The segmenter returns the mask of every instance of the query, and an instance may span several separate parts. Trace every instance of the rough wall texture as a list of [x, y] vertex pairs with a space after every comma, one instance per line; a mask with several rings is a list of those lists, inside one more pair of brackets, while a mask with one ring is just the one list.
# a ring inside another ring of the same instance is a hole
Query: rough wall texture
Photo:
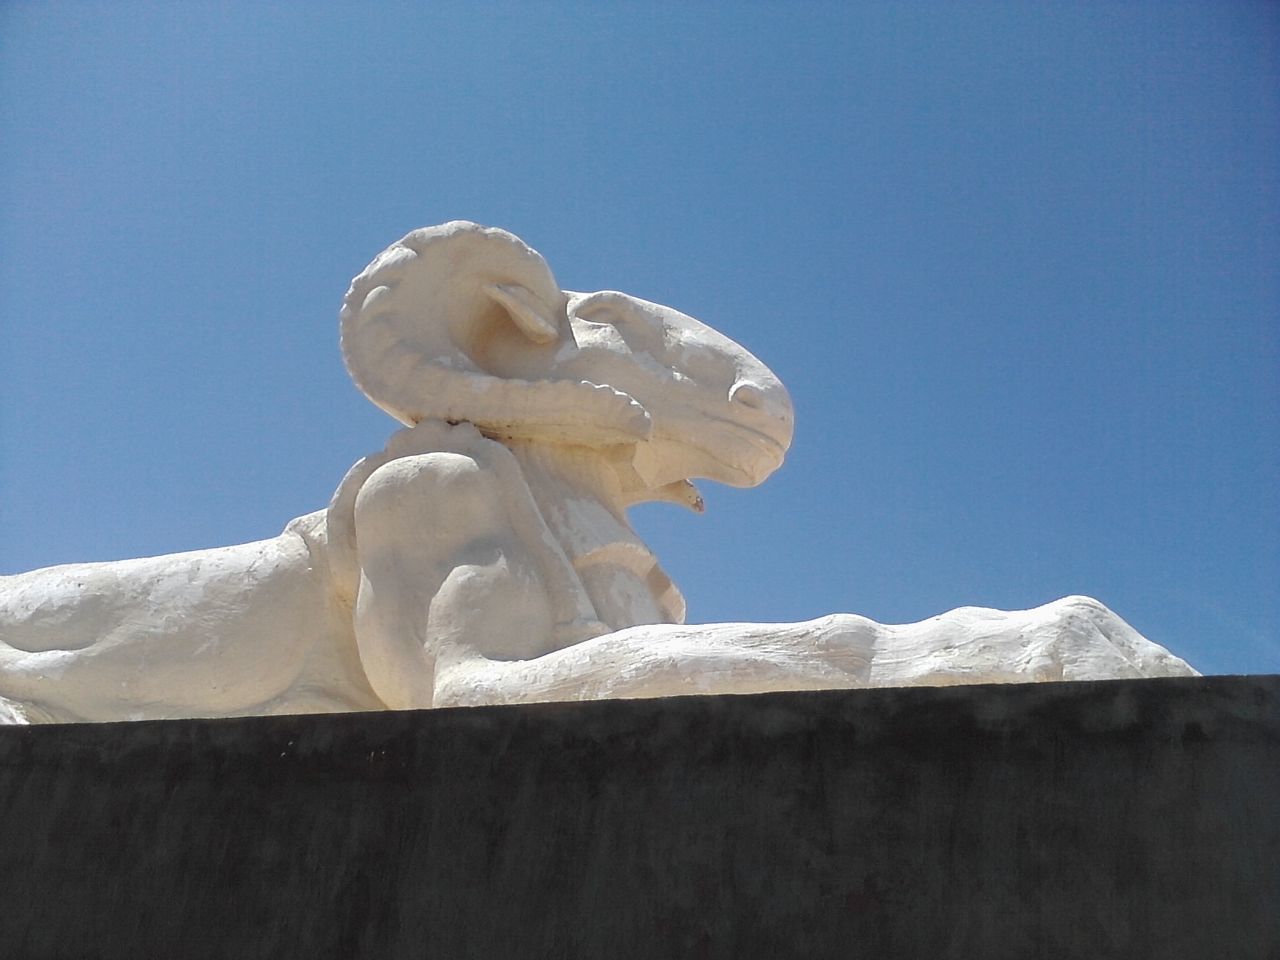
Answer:
[[1016, 957], [1275, 957], [1280, 948], [1280, 676], [789, 694], [352, 715], [0, 728], [0, 955], [7, 957], [355, 958]]

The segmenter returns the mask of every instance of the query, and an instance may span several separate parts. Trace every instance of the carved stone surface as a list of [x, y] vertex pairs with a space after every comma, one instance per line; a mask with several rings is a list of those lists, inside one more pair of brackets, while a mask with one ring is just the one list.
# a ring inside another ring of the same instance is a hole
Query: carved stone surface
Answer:
[[1098, 602], [1078, 596], [1013, 614], [968, 607], [913, 625], [887, 626], [843, 613], [804, 623], [684, 625], [684, 598], [625, 520], [629, 505], [665, 499], [701, 510], [693, 478], [755, 486], [781, 465], [792, 436], [793, 414], [786, 390], [771, 371], [738, 344], [671, 308], [612, 291], [562, 292], [542, 257], [508, 232], [459, 221], [414, 231], [379, 255], [352, 283], [341, 309], [342, 350], [353, 379], [373, 402], [407, 425], [381, 451], [353, 465], [326, 510], [297, 518], [274, 540], [156, 558], [61, 566], [0, 579], [0, 723], [313, 712], [725, 692], [1195, 674], [1187, 664], [1144, 638]]

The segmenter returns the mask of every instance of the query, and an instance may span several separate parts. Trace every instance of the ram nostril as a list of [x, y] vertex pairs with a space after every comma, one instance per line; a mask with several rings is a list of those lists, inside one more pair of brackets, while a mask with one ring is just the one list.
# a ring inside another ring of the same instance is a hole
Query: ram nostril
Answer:
[[731, 402], [739, 403], [749, 408], [758, 410], [764, 406], [765, 400], [763, 390], [757, 385], [749, 381], [739, 381], [730, 389], [729, 398]]

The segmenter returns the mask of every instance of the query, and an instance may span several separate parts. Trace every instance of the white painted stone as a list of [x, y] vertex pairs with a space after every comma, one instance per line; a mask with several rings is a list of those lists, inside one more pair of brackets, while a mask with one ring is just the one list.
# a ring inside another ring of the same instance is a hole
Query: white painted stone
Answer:
[[497, 664], [464, 657], [437, 669], [436, 705], [473, 705], [486, 703], [645, 697], [714, 693], [747, 693], [783, 690], [989, 683], [1197, 675], [1186, 663], [1143, 637], [1097, 600], [1073, 595], [1031, 610], [1009, 612], [975, 607], [961, 608], [919, 623], [887, 626], [853, 614], [835, 614], [807, 622], [788, 624], [742, 623], [638, 626], [599, 637], [533, 660]]
[[803, 623], [682, 625], [685, 600], [625, 520], [630, 504], [664, 499], [701, 510], [695, 477], [746, 487], [760, 483], [781, 464], [793, 431], [788, 393], [770, 370], [736, 343], [673, 309], [614, 292], [562, 292], [542, 257], [507, 232], [456, 222], [413, 232], [383, 253], [352, 282], [341, 312], [343, 354], [355, 381], [375, 403], [409, 426], [348, 472], [326, 510], [296, 519], [274, 540], [156, 558], [61, 566], [0, 579], [0, 723], [235, 715], [822, 688], [1194, 675], [1189, 665], [1144, 638], [1098, 602], [1077, 596], [1018, 613], [966, 607], [917, 624], [886, 626], [846, 613]]

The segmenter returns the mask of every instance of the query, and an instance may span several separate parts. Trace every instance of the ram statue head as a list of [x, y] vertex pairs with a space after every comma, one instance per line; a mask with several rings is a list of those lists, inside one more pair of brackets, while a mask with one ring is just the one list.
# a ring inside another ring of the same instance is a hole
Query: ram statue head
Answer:
[[514, 235], [461, 220], [413, 231], [383, 252], [352, 282], [341, 311], [343, 359], [358, 387], [378, 406], [407, 425], [430, 419], [474, 424], [485, 436], [502, 441], [536, 441], [594, 447], [617, 469], [628, 502], [667, 498], [700, 507], [687, 481], [701, 477], [740, 487], [758, 484], [780, 465], [792, 437], [793, 411], [786, 389], [768, 368], [737, 343], [677, 310], [614, 291], [579, 293], [561, 290], [544, 259]]

